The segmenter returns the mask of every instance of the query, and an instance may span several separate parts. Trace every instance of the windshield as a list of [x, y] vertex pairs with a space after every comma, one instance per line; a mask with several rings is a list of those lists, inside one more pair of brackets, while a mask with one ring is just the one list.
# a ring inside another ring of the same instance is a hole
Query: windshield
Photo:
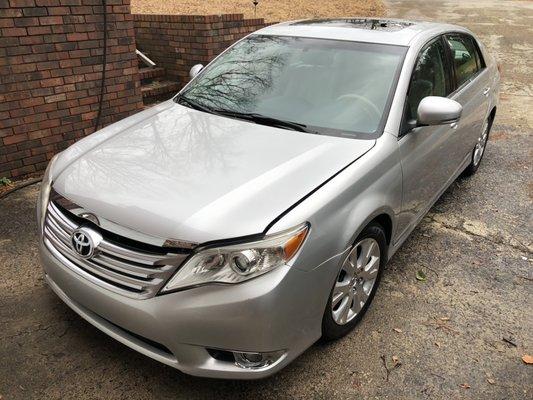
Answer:
[[348, 134], [369, 137], [381, 131], [390, 103], [390, 99], [406, 49], [398, 46], [294, 37], [253, 35], [238, 43], [208, 66], [176, 99], [180, 103], [200, 110], [287, 128], [294, 128], [315, 133], [343, 135]]

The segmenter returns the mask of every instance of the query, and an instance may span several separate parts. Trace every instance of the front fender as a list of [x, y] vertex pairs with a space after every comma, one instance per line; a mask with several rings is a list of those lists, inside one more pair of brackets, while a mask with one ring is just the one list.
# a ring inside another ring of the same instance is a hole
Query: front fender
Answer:
[[393, 135], [385, 133], [377, 140], [375, 147], [285, 215], [268, 230], [270, 234], [307, 221], [311, 224], [311, 229], [294, 267], [309, 271], [321, 266], [335, 257], [339, 259], [336, 269], [340, 266], [341, 255], [349, 248], [366, 225], [380, 214], [388, 215], [392, 223], [391, 237], [393, 238], [396, 225], [396, 215], [400, 212], [402, 193], [402, 175], [397, 140]]

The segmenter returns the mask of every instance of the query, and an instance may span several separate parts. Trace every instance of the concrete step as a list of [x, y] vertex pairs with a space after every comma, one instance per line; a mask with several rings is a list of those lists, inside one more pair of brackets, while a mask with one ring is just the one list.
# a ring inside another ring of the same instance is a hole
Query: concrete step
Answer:
[[164, 76], [165, 74], [165, 69], [160, 67], [142, 67], [144, 68], [139, 68], [139, 73], [141, 81], [142, 80], [151, 79]]
[[170, 98], [174, 94], [178, 92], [181, 86], [178, 82], [167, 80], [161, 80], [159, 81], [155, 81], [141, 85], [141, 90], [143, 98], [144, 99], [157, 96], [168, 95], [167, 97]]

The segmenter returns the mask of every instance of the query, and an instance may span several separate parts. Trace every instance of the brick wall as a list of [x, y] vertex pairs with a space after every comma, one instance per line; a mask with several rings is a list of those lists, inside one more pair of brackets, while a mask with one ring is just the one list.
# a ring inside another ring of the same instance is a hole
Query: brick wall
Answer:
[[[43, 170], [52, 156], [78, 139], [94, 131], [99, 99], [102, 69], [103, 39], [103, 14], [102, 0], [0, 0], [0, 176], [15, 178]], [[108, 39], [105, 89], [100, 127], [139, 111], [143, 107], [135, 51], [135, 42], [132, 16], [130, 12], [130, 0], [107, 0], [108, 22]]]
[[155, 15], [133, 14], [135, 33], [138, 48], [149, 56], [155, 62], [160, 66], [165, 68], [168, 75], [180, 81], [183, 86], [188, 80], [189, 69], [194, 65], [199, 63], [206, 64], [235, 41], [256, 30], [266, 26], [264, 19], [244, 19], [242, 14], [209, 15], [205, 16], [167, 15]]

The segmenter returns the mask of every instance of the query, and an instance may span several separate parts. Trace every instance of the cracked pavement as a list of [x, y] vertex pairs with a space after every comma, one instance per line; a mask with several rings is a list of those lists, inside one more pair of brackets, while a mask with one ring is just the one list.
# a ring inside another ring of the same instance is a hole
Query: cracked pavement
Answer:
[[[441, 198], [389, 264], [371, 309], [353, 333], [335, 343], [315, 345], [279, 374], [265, 380], [250, 382], [208, 380], [190, 377], [134, 352], [89, 325], [61, 302], [45, 285], [37, 257], [34, 208], [38, 190], [35, 184], [0, 200], [0, 370], [0, 395], [1, 399], [66, 398], [88, 399], [213, 398], [336, 398], [447, 399], [452, 398], [523, 399], [533, 397], [533, 367], [522, 362], [521, 355], [533, 353], [532, 216], [533, 183], [531, 173], [533, 117], [533, 2], [485, 0], [475, 2], [394, 0], [387, 2], [389, 14], [396, 17], [443, 20], [466, 25], [479, 35], [500, 60], [503, 68], [502, 100], [482, 165], [475, 177], [457, 180]], [[417, 270], [425, 271], [426, 282], [416, 281]]]

